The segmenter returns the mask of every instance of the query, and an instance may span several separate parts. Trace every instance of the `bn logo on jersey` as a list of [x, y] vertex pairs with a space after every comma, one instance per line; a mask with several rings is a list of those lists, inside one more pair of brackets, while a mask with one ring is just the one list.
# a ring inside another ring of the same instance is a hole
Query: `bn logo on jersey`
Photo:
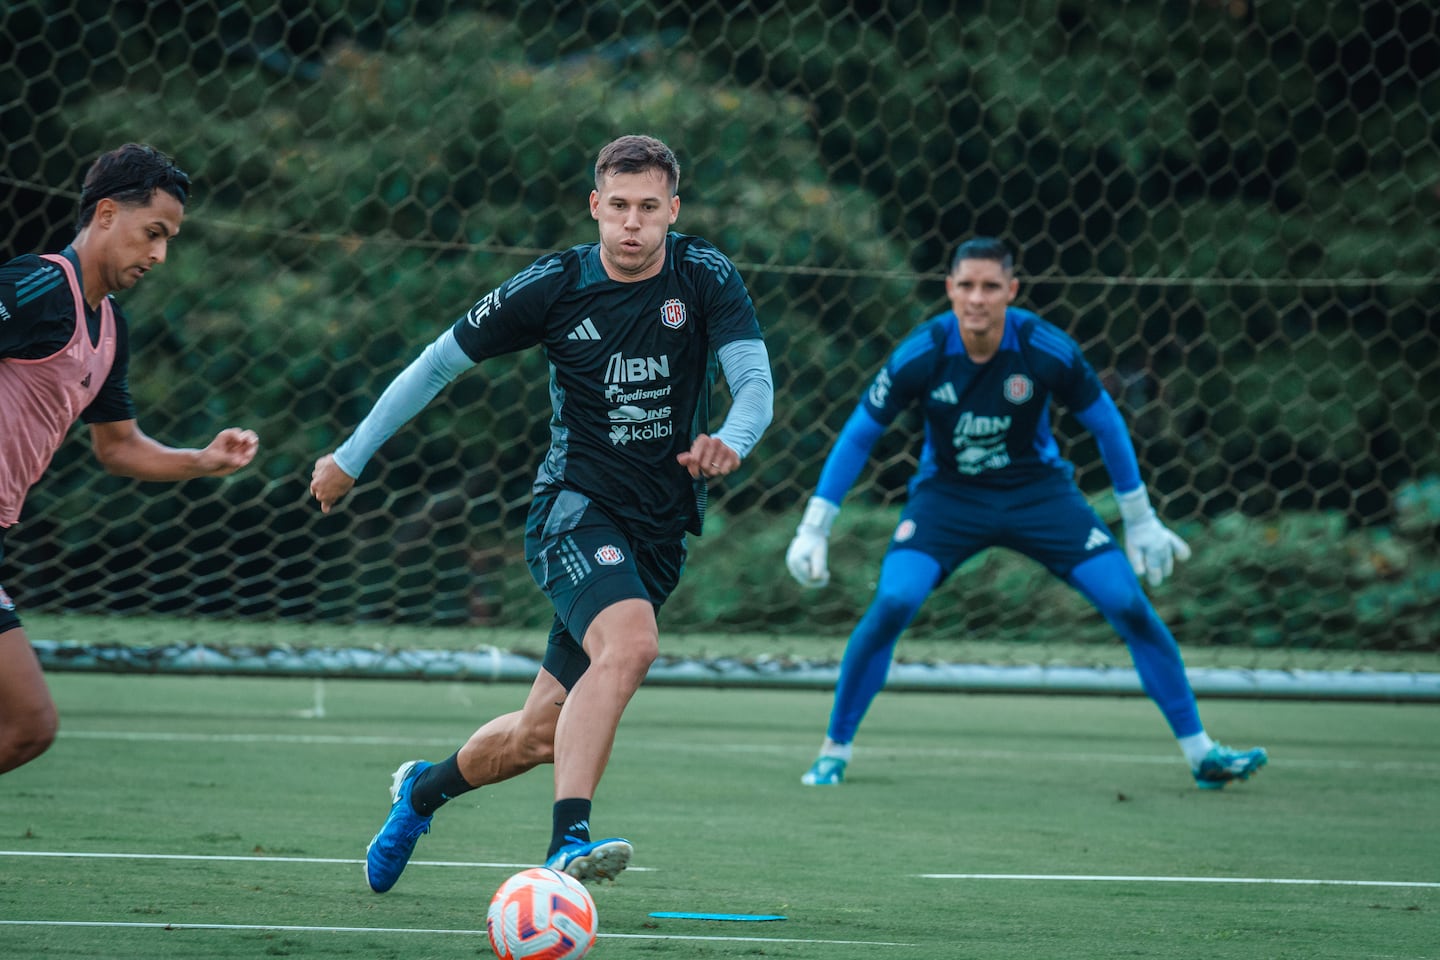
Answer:
[[1022, 374], [1014, 374], [1005, 380], [1004, 389], [1005, 398], [1013, 404], [1021, 404], [1027, 401], [1033, 394], [1033, 383], [1028, 377]]
[[678, 299], [668, 299], [661, 305], [661, 321], [668, 328], [678, 330], [686, 323], [686, 312], [684, 302]]

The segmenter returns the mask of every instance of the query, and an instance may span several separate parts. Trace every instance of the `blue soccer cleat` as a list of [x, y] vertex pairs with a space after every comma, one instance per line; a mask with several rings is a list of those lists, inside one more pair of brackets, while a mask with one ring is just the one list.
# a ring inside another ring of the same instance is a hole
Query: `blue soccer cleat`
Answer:
[[385, 893], [396, 883], [412, 855], [416, 843], [421, 835], [429, 832], [432, 817], [418, 815], [411, 803], [411, 793], [418, 774], [433, 765], [427, 761], [416, 760], [404, 763], [394, 773], [391, 786], [392, 805], [386, 820], [367, 848], [365, 872], [368, 885], [375, 893]]
[[1219, 744], [1214, 744], [1198, 767], [1192, 772], [1198, 788], [1213, 790], [1221, 789], [1228, 783], [1235, 780], [1244, 781], [1268, 763], [1268, 754], [1264, 748], [1255, 748], [1244, 751], [1234, 750]]
[[629, 841], [621, 838], [608, 838], [600, 840], [573, 844], [562, 847], [546, 861], [545, 867], [567, 874], [580, 881], [613, 880], [626, 868], [633, 853], [633, 848]]
[[806, 785], [838, 785], [843, 782], [848, 761], [840, 758], [822, 755], [818, 757], [809, 769], [802, 775], [801, 782]]

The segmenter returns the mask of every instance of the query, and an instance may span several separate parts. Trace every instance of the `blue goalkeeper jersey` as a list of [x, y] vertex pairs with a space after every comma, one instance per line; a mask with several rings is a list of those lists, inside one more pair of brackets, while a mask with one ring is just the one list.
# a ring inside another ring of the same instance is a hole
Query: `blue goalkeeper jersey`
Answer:
[[738, 272], [728, 258], [703, 239], [670, 232], [661, 273], [636, 283], [611, 280], [601, 264], [599, 243], [584, 244], [540, 258], [485, 297], [453, 325], [454, 336], [467, 355], [475, 362], [535, 345], [543, 347], [550, 362], [551, 443], [535, 479], [535, 490], [572, 489], [587, 496], [636, 537], [659, 540], [700, 532], [706, 495], [703, 481], [694, 481], [675, 457], [689, 448], [696, 434], [708, 431], [708, 399], [714, 372], [710, 356], [715, 349], [736, 340], [763, 338], [752, 301]]
[[903, 410], [917, 405], [923, 414], [925, 437], [919, 468], [911, 487], [931, 479], [950, 484], [1011, 488], [1060, 474], [1073, 477], [1073, 466], [1062, 458], [1051, 431], [1049, 408], [1052, 396], [1077, 413], [1090, 407], [1103, 393], [1097, 376], [1071, 337], [1030, 311], [1012, 307], [1007, 309], [1005, 329], [999, 350], [988, 362], [976, 364], [966, 355], [956, 315], [950, 310], [929, 319], [902, 341], [873, 380], [862, 401], [863, 408], [881, 425], [888, 427]]

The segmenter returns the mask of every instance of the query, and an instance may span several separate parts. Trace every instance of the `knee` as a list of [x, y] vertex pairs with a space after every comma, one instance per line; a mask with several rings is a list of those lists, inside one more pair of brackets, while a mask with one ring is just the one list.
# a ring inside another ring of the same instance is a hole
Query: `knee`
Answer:
[[1115, 605], [1105, 614], [1125, 636], [1143, 640], [1149, 638], [1158, 636], [1158, 633], [1168, 633], [1153, 607], [1143, 593], [1138, 589]]
[[0, 773], [16, 768], [40, 756], [53, 744], [58, 732], [58, 716], [52, 704], [16, 718], [4, 728], [0, 730]]
[[[614, 642], [606, 644], [602, 656], [606, 667], [632, 679], [636, 685], [643, 681], [650, 667], [658, 657], [659, 651], [658, 636], [652, 633], [628, 637], [622, 642]], [[592, 669], [596, 664], [592, 660]]]
[[870, 608], [870, 615], [880, 621], [897, 628], [903, 628], [914, 616], [923, 602], [925, 594], [916, 595], [914, 591], [892, 585], [882, 585], [875, 595]]

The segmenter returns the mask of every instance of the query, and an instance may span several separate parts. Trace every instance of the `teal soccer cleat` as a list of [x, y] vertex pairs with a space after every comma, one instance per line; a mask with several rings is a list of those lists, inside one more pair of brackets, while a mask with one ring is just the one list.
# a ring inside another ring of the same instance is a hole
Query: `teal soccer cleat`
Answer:
[[807, 785], [838, 785], [843, 782], [848, 761], [836, 757], [820, 756], [802, 776], [801, 783]]
[[391, 786], [392, 805], [386, 820], [367, 848], [365, 872], [368, 885], [375, 893], [383, 893], [389, 890], [398, 880], [412, 854], [419, 837], [429, 831], [432, 817], [418, 815], [411, 803], [411, 792], [418, 775], [433, 764], [416, 759], [401, 765], [394, 773]]
[[1202, 789], [1215, 790], [1221, 789], [1228, 783], [1235, 780], [1244, 781], [1268, 763], [1268, 754], [1264, 748], [1255, 748], [1244, 751], [1233, 750], [1215, 743], [1193, 774], [1197, 786]]
[[572, 844], [562, 847], [546, 861], [545, 867], [564, 873], [583, 882], [592, 882], [598, 880], [613, 880], [626, 868], [633, 853], [633, 848], [629, 841], [621, 838], [608, 838], [595, 841]]

